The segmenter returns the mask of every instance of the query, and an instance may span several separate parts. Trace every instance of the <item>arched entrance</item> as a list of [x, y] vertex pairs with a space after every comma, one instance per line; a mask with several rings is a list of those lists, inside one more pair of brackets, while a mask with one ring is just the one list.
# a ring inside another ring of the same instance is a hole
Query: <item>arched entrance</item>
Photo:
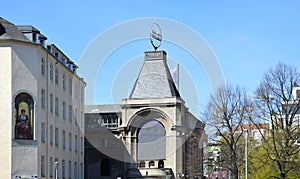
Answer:
[[156, 161], [167, 158], [166, 157], [166, 131], [164, 126], [158, 121], [153, 119], [154, 120], [149, 120], [146, 122], [139, 128], [137, 137], [138, 141], [137, 148], [138, 146], [138, 160], [141, 161]]
[[34, 102], [32, 96], [27, 93], [21, 93], [17, 95], [15, 99], [14, 120], [15, 135], [15, 139], [21, 139], [32, 140], [33, 138], [33, 126], [34, 120], [33, 122], [34, 106]]

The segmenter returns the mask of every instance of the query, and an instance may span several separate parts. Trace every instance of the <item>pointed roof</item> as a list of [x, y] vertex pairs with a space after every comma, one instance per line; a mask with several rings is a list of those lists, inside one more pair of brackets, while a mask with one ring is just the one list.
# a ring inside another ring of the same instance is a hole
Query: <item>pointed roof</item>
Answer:
[[165, 51], [149, 51], [144, 53], [144, 63], [141, 70], [137, 80], [130, 96], [130, 98], [156, 98], [177, 97], [181, 97], [175, 85], [166, 62], [167, 54]]
[[22, 32], [18, 30], [17, 26], [16, 26], [12, 23], [6, 20], [1, 17], [0, 18], [0, 40], [3, 39], [19, 40], [22, 41], [30, 42], [30, 41], [26, 36], [22, 34]]

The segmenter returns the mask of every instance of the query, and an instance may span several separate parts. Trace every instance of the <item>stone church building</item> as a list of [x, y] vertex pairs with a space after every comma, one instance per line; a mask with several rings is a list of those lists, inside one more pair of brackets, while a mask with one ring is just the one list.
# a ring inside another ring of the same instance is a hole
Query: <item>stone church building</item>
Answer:
[[85, 106], [85, 179], [104, 178], [200, 178], [203, 176], [203, 144], [205, 139], [204, 124], [188, 110], [175, 85], [169, 69], [167, 65], [167, 53], [164, 51], [149, 51], [144, 53], [144, 63], [129, 98], [123, 99], [122, 104], [102, 105], [91, 105]]

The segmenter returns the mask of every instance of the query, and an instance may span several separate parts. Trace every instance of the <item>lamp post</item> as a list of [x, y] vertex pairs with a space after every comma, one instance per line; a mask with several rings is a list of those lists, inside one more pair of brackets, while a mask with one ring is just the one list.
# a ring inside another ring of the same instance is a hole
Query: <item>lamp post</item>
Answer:
[[58, 179], [58, 168], [59, 162], [57, 160], [54, 165], [55, 167], [55, 179]]
[[248, 143], [247, 145], [248, 141], [247, 143], [248, 137], [248, 130], [246, 130], [248, 129], [244, 130], [245, 134], [245, 179], [248, 179], [248, 163], [247, 165], [248, 161], [248, 153], [247, 149]]

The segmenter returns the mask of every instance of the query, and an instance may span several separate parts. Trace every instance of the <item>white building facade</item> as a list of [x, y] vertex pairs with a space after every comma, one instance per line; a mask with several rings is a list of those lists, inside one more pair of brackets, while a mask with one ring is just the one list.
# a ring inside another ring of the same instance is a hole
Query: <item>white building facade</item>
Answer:
[[54, 44], [46, 44], [47, 38], [32, 26], [17, 26], [0, 17], [0, 59], [1, 63], [0, 68], [1, 90], [0, 95], [3, 100], [0, 106], [0, 110], [1, 116], [0, 139], [2, 143], [0, 147], [0, 178], [55, 178], [57, 174], [58, 178], [78, 179], [83, 178], [84, 160], [84, 125], [83, 121], [84, 101], [84, 90], [85, 82], [75, 73], [78, 67], [61, 51]]

